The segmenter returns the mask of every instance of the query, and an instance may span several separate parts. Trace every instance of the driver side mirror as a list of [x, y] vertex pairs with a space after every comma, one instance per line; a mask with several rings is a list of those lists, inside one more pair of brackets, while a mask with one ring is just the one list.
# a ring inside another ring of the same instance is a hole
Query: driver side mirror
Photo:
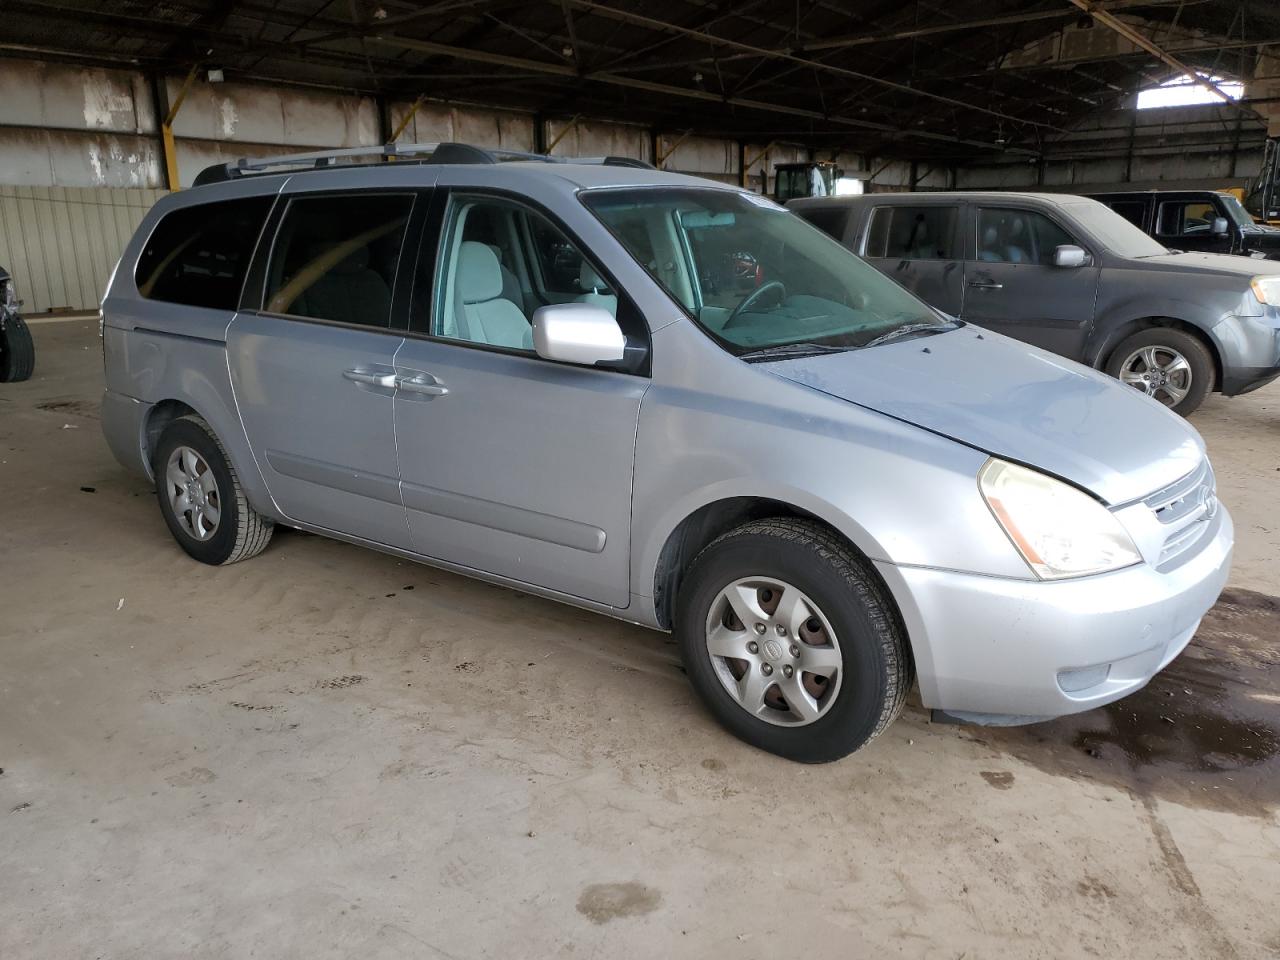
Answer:
[[1216, 217], [1212, 223], [1212, 234], [1215, 236], [1225, 236], [1229, 230], [1229, 223], [1227, 219], [1223, 217]]
[[607, 309], [593, 304], [573, 302], [543, 306], [533, 313], [533, 345], [538, 356], [544, 359], [587, 366], [621, 361], [625, 358], [626, 338], [615, 318]]
[[1077, 268], [1086, 265], [1089, 259], [1087, 252], [1077, 245], [1065, 244], [1055, 248], [1053, 261], [1055, 266], [1066, 268]]

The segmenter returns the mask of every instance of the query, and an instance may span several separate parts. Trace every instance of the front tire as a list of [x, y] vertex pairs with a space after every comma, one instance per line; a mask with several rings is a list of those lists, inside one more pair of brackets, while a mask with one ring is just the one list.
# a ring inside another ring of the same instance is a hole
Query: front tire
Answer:
[[28, 380], [33, 375], [35, 360], [34, 344], [28, 325], [20, 316], [13, 315], [5, 319], [0, 329], [0, 382], [16, 382]]
[[719, 722], [742, 740], [776, 755], [806, 763], [830, 762], [850, 754], [881, 734], [900, 713], [914, 676], [907, 644], [890, 598], [865, 561], [827, 528], [806, 519], [776, 518], [748, 523], [719, 537], [695, 558], [679, 590], [674, 628], [690, 682]]
[[165, 428], [156, 447], [153, 463], [157, 494], [162, 515], [176, 541], [194, 559], [210, 565], [222, 565], [250, 558], [261, 552], [271, 539], [274, 524], [249, 505], [230, 460], [212, 428], [200, 416], [188, 415], [174, 420]]
[[1141, 331], [1127, 338], [1114, 349], [1107, 363], [1106, 373], [1137, 389], [1185, 417], [1197, 409], [1214, 386], [1215, 368], [1212, 356], [1202, 341], [1187, 332], [1171, 327], [1153, 327]]

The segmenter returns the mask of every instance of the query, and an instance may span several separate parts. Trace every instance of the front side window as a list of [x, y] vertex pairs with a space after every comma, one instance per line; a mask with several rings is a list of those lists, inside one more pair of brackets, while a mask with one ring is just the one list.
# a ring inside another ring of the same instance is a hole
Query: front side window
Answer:
[[1208, 236], [1212, 231], [1213, 222], [1219, 215], [1213, 203], [1202, 201], [1189, 202], [1181, 201], [1166, 201], [1159, 204], [1157, 233], [1162, 236]]
[[[594, 304], [619, 317], [619, 299], [596, 267], [563, 231], [543, 215], [523, 205], [495, 197], [456, 195], [451, 199], [441, 243], [439, 275], [435, 283], [435, 309], [430, 316], [430, 332], [436, 336], [491, 346], [532, 352], [532, 315], [540, 306], [573, 302]], [[415, 298], [413, 329], [423, 329], [424, 312]], [[632, 317], [619, 318], [628, 329]]]
[[1063, 245], [1073, 245], [1076, 241], [1051, 219], [1033, 211], [1018, 209], [982, 208], [977, 217], [978, 261], [1029, 264], [1053, 266], [1056, 247]]
[[588, 190], [580, 195], [584, 203], [701, 327], [734, 355], [816, 352], [864, 347], [906, 328], [950, 329], [948, 324], [922, 302], [817, 229], [772, 202], [739, 191], [699, 187]]
[[257, 239], [274, 199], [269, 195], [180, 208], [163, 217], [148, 240], [135, 269], [135, 279], [139, 293], [145, 298], [186, 305], [232, 311], [238, 306], [241, 291]]
[[924, 260], [945, 259], [958, 259], [954, 248], [955, 224], [959, 212], [956, 206], [885, 206], [875, 209], [870, 222], [865, 256], [873, 258], [914, 259]]
[[268, 269], [268, 279], [264, 308], [267, 312], [356, 325], [383, 328], [390, 327], [392, 294], [405, 227], [413, 204], [412, 195], [365, 194], [356, 195], [293, 197], [279, 226]]

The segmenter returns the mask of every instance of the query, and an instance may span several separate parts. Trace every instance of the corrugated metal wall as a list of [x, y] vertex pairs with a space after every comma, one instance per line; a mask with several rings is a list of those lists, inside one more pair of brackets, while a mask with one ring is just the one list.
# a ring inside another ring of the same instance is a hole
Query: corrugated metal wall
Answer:
[[109, 274], [145, 212], [165, 191], [153, 189], [105, 188], [13, 187], [0, 186], [0, 261], [14, 277], [26, 314], [64, 308], [96, 310]]

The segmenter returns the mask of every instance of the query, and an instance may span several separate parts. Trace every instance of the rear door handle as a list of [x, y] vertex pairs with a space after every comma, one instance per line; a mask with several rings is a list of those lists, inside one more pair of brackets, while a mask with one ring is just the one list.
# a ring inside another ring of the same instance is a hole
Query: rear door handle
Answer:
[[985, 289], [1003, 289], [1003, 284], [990, 281], [969, 280], [967, 284], [970, 288]]
[[420, 394], [428, 398], [440, 397], [448, 394], [450, 390], [432, 376], [423, 374], [409, 376], [396, 376], [393, 381], [398, 389], [408, 393]]
[[370, 373], [355, 369], [343, 370], [343, 377], [355, 383], [385, 388], [390, 388], [397, 385], [397, 377], [393, 374], [382, 374]]

